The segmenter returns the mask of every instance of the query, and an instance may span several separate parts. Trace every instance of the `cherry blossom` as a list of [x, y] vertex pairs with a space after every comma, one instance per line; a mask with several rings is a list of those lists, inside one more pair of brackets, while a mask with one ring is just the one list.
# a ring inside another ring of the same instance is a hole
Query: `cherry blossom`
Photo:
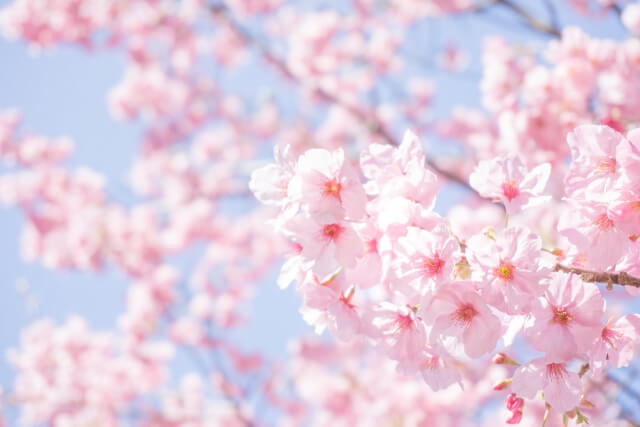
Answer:
[[547, 289], [541, 310], [536, 315], [536, 321], [533, 329], [532, 344], [538, 349], [545, 352], [547, 356], [559, 361], [566, 361], [578, 354], [582, 354], [590, 348], [601, 331], [601, 317], [604, 311], [604, 301], [599, 290], [595, 285], [588, 283], [582, 283], [578, 276], [554, 273]]
[[[0, 33], [34, 53], [82, 50], [84, 56], [115, 54], [122, 71], [104, 97], [115, 126], [134, 128], [129, 172], [116, 174], [101, 165], [83, 165], [90, 141], [38, 134], [29, 109], [0, 111], [0, 202], [23, 219], [6, 243], [44, 275], [110, 275], [123, 282], [122, 303], [107, 331], [96, 330], [91, 312], [61, 323], [35, 318], [8, 352], [15, 379], [0, 387], [0, 425], [105, 426], [130, 425], [173, 427], [216, 425], [244, 426], [499, 425], [624, 425], [633, 414], [616, 395], [632, 388], [614, 375], [616, 369], [634, 364], [640, 323], [633, 297], [640, 292], [640, 129], [640, 51], [638, 5], [610, 0], [547, 2], [544, 15], [526, 1], [360, 0], [314, 5], [278, 0], [130, 0], [13, 0], [0, 8]], [[295, 338], [287, 353], [270, 315], [286, 309], [270, 292], [291, 285], [299, 300], [299, 315], [320, 337]], [[469, 25], [469, 34], [448, 41], [441, 53], [422, 49], [426, 27], [497, 17], [519, 25]], [[21, 281], [18, 290], [28, 306], [33, 290]], [[253, 323], [260, 323], [259, 340], [244, 339]], [[477, 27], [480, 52], [469, 49]], [[267, 341], [277, 350], [256, 348], [254, 341]], [[67, 107], [60, 101], [50, 115]]]
[[529, 363], [518, 368], [514, 374], [512, 388], [515, 393], [532, 400], [541, 389], [544, 394], [545, 400], [553, 408], [562, 413], [574, 409], [579, 403], [582, 390], [582, 385], [579, 377], [577, 373], [569, 371], [564, 363], [548, 362], [543, 359], [535, 359]]
[[540, 238], [524, 227], [512, 226], [495, 236], [477, 235], [468, 240], [467, 245], [472, 266], [477, 266], [477, 280], [483, 283], [481, 291], [487, 300], [497, 308], [511, 314], [522, 314], [530, 312], [535, 305], [536, 298], [542, 295], [545, 289], [544, 280], [550, 271], [545, 266], [541, 250], [542, 243]]
[[455, 262], [454, 254], [458, 246], [457, 242], [451, 237], [445, 225], [441, 224], [429, 231], [412, 227], [408, 228], [407, 235], [398, 240], [398, 256], [396, 260], [396, 276], [401, 280], [420, 293], [435, 289], [437, 285], [446, 283], [450, 280]]
[[495, 201], [503, 203], [508, 214], [516, 213], [523, 209], [548, 201], [548, 197], [542, 195], [550, 173], [550, 164], [540, 165], [528, 171], [517, 155], [480, 162], [470, 177], [470, 185], [482, 196], [491, 198]]
[[362, 217], [366, 201], [364, 190], [355, 171], [345, 162], [344, 153], [341, 149], [333, 153], [320, 149], [316, 149], [308, 151], [297, 160], [296, 173], [289, 185], [289, 191], [293, 200], [297, 201], [312, 214], [326, 213], [340, 213], [339, 208], [344, 209], [346, 216], [353, 219], [358, 219]]
[[443, 346], [462, 346], [466, 355], [472, 358], [476, 358], [493, 350], [501, 332], [500, 320], [491, 312], [486, 304], [468, 283], [452, 282], [435, 294], [429, 303], [421, 307], [421, 311], [424, 317], [432, 319], [432, 328], [429, 336], [431, 341], [436, 342]]

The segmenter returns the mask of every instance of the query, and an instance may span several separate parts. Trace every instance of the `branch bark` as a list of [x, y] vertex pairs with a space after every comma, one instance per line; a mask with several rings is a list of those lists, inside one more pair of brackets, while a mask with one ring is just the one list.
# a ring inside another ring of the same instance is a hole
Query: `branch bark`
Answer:
[[[301, 85], [310, 85], [296, 76], [289, 68], [285, 61], [272, 51], [269, 46], [238, 23], [224, 3], [218, 3], [210, 8], [214, 15], [223, 22], [243, 40], [248, 44], [255, 46], [266, 61], [273, 66], [287, 78]], [[339, 105], [363, 123], [371, 133], [377, 135], [387, 144], [396, 146], [400, 144], [374, 115], [343, 100], [337, 95], [332, 93], [321, 87], [313, 86], [309, 87], [319, 98], [330, 104]], [[439, 166], [431, 159], [427, 159], [427, 165], [439, 175], [467, 189], [473, 193], [477, 194], [469, 185], [466, 180], [454, 173]]]
[[578, 268], [565, 266], [561, 264], [556, 264], [554, 270], [555, 271], [560, 271], [568, 273], [578, 274], [583, 281], [592, 283], [596, 282], [605, 283], [609, 285], [615, 284], [625, 286], [630, 286], [640, 288], [640, 279], [630, 275], [625, 272], [608, 273], [591, 271]]
[[556, 25], [547, 23], [538, 18], [511, 0], [489, 0], [483, 3], [482, 3], [470, 10], [473, 12], [483, 12], [496, 5], [501, 5], [508, 9], [520, 17], [527, 26], [531, 29], [553, 37], [561, 37], [561, 31]]
[[504, 6], [512, 11], [524, 20], [525, 23], [531, 28], [537, 31], [556, 37], [560, 37], [561, 33], [559, 29], [554, 27], [553, 26], [542, 21], [515, 3], [510, 0], [497, 0], [496, 3]]

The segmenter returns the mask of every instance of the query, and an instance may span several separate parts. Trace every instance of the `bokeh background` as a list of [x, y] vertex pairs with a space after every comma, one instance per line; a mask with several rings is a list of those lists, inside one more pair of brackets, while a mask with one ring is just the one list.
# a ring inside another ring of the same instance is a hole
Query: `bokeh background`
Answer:
[[[128, 170], [140, 148], [141, 124], [114, 119], [107, 108], [106, 94], [122, 77], [127, 58], [121, 50], [86, 51], [82, 48], [62, 46], [41, 52], [35, 51], [22, 42], [0, 38], [0, 109], [16, 108], [22, 112], [26, 128], [43, 135], [72, 137], [76, 149], [67, 164], [74, 166], [88, 165], [108, 178], [107, 192], [111, 198], [126, 205], [136, 200], [128, 187]], [[84, 316], [94, 330], [114, 329], [117, 315], [122, 312], [128, 280], [122, 273], [110, 268], [98, 273], [84, 273], [46, 269], [40, 265], [23, 262], [20, 253], [21, 212], [0, 206], [0, 350], [17, 346], [21, 329], [37, 318], [50, 317], [61, 323], [73, 312]], [[445, 117], [456, 104], [480, 108], [481, 46], [484, 35], [500, 35], [512, 41], [544, 43], [548, 38], [532, 31], [513, 18], [509, 11], [496, 8], [489, 13], [465, 14], [460, 17], [428, 20], [415, 28], [411, 52], [419, 55], [424, 77], [433, 80], [437, 90], [430, 112], [434, 117]], [[235, 333], [233, 339], [248, 350], [257, 349], [276, 359], [286, 360], [287, 344], [290, 339], [313, 331], [302, 320], [297, 310], [300, 304], [293, 288], [282, 291], [275, 284], [277, 267], [263, 281], [249, 310], [250, 322]], [[616, 15], [612, 13], [597, 20], [577, 14], [562, 1], [557, 4], [558, 20], [563, 26], [578, 25], [594, 36], [622, 39], [627, 34]], [[287, 89], [274, 86], [254, 62], [248, 61], [241, 71], [244, 80], [242, 84], [247, 90], [276, 92]], [[450, 45], [456, 45], [467, 58], [468, 65], [455, 73], [438, 66], [438, 56]], [[437, 210], [443, 214], [464, 192], [460, 187], [449, 186], [439, 196]], [[457, 147], [431, 136], [425, 140], [428, 152], [453, 154]], [[14, 373], [3, 355], [0, 359], [0, 385], [9, 389]], [[195, 254], [186, 253], [172, 261], [186, 271], [195, 263]], [[189, 358], [179, 356], [174, 368], [175, 375], [194, 369]], [[546, 13], [542, 2], [519, 0], [531, 11], [542, 15]], [[312, 7], [339, 7], [339, 1], [314, 1]], [[15, 419], [15, 410], [8, 408], [9, 419]], [[228, 209], [241, 211], [245, 206], [239, 204]], [[0, 0], [0, 8], [9, 4], [11, 0]]]

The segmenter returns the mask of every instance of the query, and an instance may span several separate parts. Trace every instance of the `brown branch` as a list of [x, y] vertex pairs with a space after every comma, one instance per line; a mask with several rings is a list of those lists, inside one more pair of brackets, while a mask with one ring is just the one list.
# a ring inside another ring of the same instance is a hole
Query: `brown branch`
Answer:
[[544, 5], [547, 11], [549, 18], [550, 22], [550, 26], [555, 29], [557, 29], [561, 28], [561, 24], [560, 26], [559, 21], [557, 10], [555, 6], [552, 1], [553, 0], [544, 0]]
[[614, 11], [618, 16], [621, 16], [623, 11], [620, 5], [613, 3], [610, 7], [610, 9]]
[[579, 275], [582, 280], [586, 282], [595, 282], [606, 283], [609, 285], [615, 284], [625, 286], [630, 286], [640, 288], [640, 279], [630, 275], [625, 272], [610, 273], [590, 271], [574, 267], [570, 267], [559, 264], [555, 264], [554, 271], [560, 271], [568, 273], [573, 273]]
[[542, 21], [518, 5], [514, 3], [510, 0], [497, 0], [496, 3], [504, 6], [509, 9], [522, 18], [529, 27], [537, 31], [556, 37], [560, 37], [561, 33], [559, 29]]
[[487, 0], [486, 2], [478, 4], [475, 8], [467, 10], [471, 12], [483, 12], [496, 5], [501, 5], [518, 15], [530, 29], [555, 37], [560, 37], [561, 33], [559, 29], [556, 25], [547, 23], [539, 19], [523, 8], [510, 0]]
[[[287, 78], [304, 86], [306, 84], [292, 72], [284, 60], [280, 58], [261, 40], [253, 35], [236, 21], [227, 6], [222, 3], [218, 3], [210, 8], [216, 18], [220, 19], [246, 43], [255, 46], [267, 62], [273, 66]], [[328, 103], [339, 105], [363, 123], [371, 133], [377, 135], [387, 144], [396, 146], [400, 144], [374, 115], [343, 100], [337, 95], [323, 88], [313, 85], [311, 88], [318, 97]], [[439, 175], [466, 188], [476, 194], [465, 179], [448, 170], [441, 168], [432, 159], [427, 159], [427, 165]]]
[[[223, 367], [218, 355], [212, 351], [208, 353], [212, 356], [213, 366], [209, 366], [207, 360], [203, 359], [202, 355], [198, 350], [201, 348], [185, 345], [184, 349], [186, 353], [196, 365], [202, 375], [206, 377], [212, 372], [219, 372], [225, 381], [231, 383], [230, 376]], [[246, 427], [255, 427], [255, 423], [245, 415], [242, 406], [243, 402], [226, 389], [220, 388], [220, 395], [226, 402], [230, 404], [238, 420]], [[166, 319], [167, 325], [175, 321], [176, 317], [168, 308], [164, 313]]]

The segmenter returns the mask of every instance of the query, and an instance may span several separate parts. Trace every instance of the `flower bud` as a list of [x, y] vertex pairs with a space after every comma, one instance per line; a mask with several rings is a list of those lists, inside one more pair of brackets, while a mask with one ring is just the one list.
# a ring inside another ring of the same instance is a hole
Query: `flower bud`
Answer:
[[513, 379], [509, 378], [497, 383], [493, 386], [493, 390], [496, 391], [502, 390], [511, 385]]
[[505, 354], [503, 353], [498, 353], [493, 357], [492, 362], [495, 364], [506, 364], [515, 366], [519, 366], [519, 364]]
[[522, 411], [520, 410], [513, 412], [511, 417], [508, 419], [506, 421], [507, 424], [519, 424], [522, 419]]

